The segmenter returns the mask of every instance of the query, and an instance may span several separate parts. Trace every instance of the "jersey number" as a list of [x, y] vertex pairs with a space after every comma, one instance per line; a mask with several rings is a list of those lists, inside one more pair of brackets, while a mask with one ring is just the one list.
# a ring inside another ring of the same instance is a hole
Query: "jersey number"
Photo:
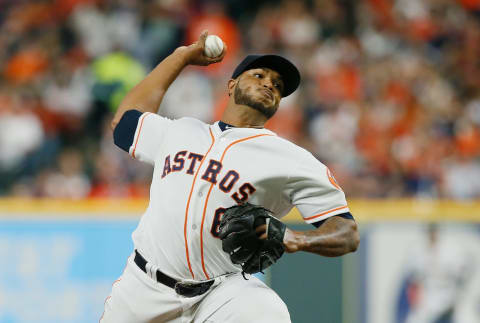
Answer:
[[[248, 200], [250, 195], [256, 191], [255, 187], [251, 184], [247, 182], [240, 186], [239, 190], [230, 196], [238, 203], [236, 204], [241, 204]], [[215, 238], [219, 238], [219, 228], [220, 222], [222, 217], [225, 212], [226, 208], [220, 207], [216, 209], [213, 220], [211, 228], [211, 233]], [[228, 191], [232, 188], [230, 187]]]
[[222, 207], [219, 207], [215, 212], [211, 229], [211, 233], [215, 238], [219, 238], [219, 227], [221, 219], [226, 209]]

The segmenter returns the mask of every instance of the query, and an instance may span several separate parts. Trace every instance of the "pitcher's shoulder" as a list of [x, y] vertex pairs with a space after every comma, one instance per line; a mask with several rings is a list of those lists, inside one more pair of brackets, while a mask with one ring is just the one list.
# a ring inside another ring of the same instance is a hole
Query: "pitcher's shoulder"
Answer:
[[174, 120], [173, 125], [175, 127], [184, 129], [197, 130], [204, 130], [208, 129], [210, 125], [198, 119], [190, 117], [181, 117], [183, 118], [176, 119]]
[[310, 159], [318, 160], [312, 153], [305, 148], [298, 145], [282, 137], [278, 136], [272, 136], [265, 139], [268, 140], [274, 145], [275, 149], [284, 154], [299, 161], [305, 158]]

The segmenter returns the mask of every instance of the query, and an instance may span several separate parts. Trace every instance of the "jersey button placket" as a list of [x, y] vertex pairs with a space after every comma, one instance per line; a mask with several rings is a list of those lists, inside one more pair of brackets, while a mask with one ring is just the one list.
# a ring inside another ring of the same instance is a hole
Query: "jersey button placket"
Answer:
[[[195, 218], [195, 224], [192, 224], [191, 229], [193, 236], [196, 236], [200, 245], [204, 243], [201, 238], [201, 231], [203, 231], [203, 239], [205, 239], [210, 231], [210, 226], [208, 206], [212, 203], [216, 203], [212, 199], [214, 195], [214, 188], [209, 197], [208, 194], [211, 187], [211, 182], [202, 179], [202, 185], [200, 185], [196, 194], [199, 202], [198, 205], [201, 207], [198, 213], [198, 218]], [[226, 134], [220, 134], [215, 143], [212, 149], [199, 174], [200, 177], [208, 166], [209, 160], [213, 159], [219, 161], [224, 150], [229, 140], [223, 136]], [[203, 247], [197, 245], [198, 251], [199, 253], [194, 255], [197, 257], [199, 263], [202, 264], [201, 249]], [[206, 221], [203, 218], [204, 207], [207, 210], [205, 215]], [[205, 246], [203, 246], [204, 256], [205, 258]], [[201, 225], [203, 220], [205, 222], [202, 228]], [[208, 196], [210, 200], [207, 200]]]

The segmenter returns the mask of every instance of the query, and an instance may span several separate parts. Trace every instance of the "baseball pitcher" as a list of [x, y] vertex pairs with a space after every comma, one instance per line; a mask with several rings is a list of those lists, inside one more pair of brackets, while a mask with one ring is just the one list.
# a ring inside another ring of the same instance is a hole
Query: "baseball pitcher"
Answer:
[[[218, 57], [208, 57], [205, 50], [206, 30], [194, 44], [178, 48], [153, 69], [149, 75], [128, 93], [120, 105], [112, 122], [115, 144], [134, 158], [154, 166], [149, 205], [132, 236], [134, 249], [121, 276], [114, 284], [106, 301], [101, 323], [179, 322], [263, 322], [290, 323], [290, 316], [286, 306], [276, 293], [251, 274], [262, 271], [286, 253], [305, 251], [328, 257], [340, 256], [356, 250], [359, 243], [357, 227], [348, 207], [344, 194], [327, 167], [305, 150], [264, 128], [264, 123], [276, 113], [280, 100], [296, 90], [300, 82], [300, 73], [290, 61], [278, 55], [249, 55], [236, 67], [227, 85], [228, 105], [220, 121], [210, 124], [191, 118], [170, 120], [156, 113], [169, 86], [187, 65], [204, 66], [220, 62], [226, 54], [226, 45]], [[281, 220], [295, 205], [305, 221], [315, 226], [311, 231], [292, 231]]]

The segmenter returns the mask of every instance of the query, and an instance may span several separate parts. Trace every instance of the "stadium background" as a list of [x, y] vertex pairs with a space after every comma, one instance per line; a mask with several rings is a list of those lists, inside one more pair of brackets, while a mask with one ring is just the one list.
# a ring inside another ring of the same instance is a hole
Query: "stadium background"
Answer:
[[[480, 63], [480, 0], [286, 0], [282, 1], [104, 0], [49, 0], [37, 1], [1, 0], [0, 7], [0, 214], [0, 322], [96, 322], [111, 284], [121, 272], [131, 248], [129, 236], [145, 206], [152, 168], [135, 162], [113, 145], [109, 122], [123, 95], [176, 46], [194, 41], [203, 28], [222, 37], [230, 50], [223, 63], [206, 68], [187, 68], [175, 82], [161, 106], [161, 113], [173, 118], [190, 115], [208, 122], [217, 121], [226, 103], [225, 85], [235, 65], [246, 53], [275, 52], [289, 57], [300, 68], [303, 78], [300, 90], [283, 101], [279, 111], [267, 127], [309, 150], [331, 168], [346, 194], [362, 231], [360, 252], [340, 259], [324, 259], [310, 255], [290, 255], [264, 277], [290, 305], [294, 322], [321, 322], [367, 323], [404, 322], [405, 313], [418, 302], [419, 278], [409, 285], [409, 258], [422, 258], [414, 250], [423, 250], [431, 223], [439, 223], [440, 234], [454, 241], [463, 255], [447, 260], [462, 265], [458, 271], [456, 323], [480, 322], [480, 260]], [[291, 225], [306, 229], [293, 213], [289, 218]]]

